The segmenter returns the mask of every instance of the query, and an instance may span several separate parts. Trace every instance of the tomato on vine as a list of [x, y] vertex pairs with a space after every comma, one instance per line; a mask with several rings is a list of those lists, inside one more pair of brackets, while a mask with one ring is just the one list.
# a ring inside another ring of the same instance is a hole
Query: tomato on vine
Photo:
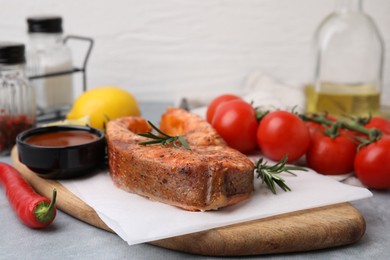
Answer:
[[390, 135], [384, 135], [377, 141], [369, 144], [363, 147], [361, 147], [356, 156], [354, 162], [354, 167], [355, 173], [359, 180], [365, 185], [369, 188], [378, 189], [390, 189]]
[[310, 143], [310, 133], [303, 120], [294, 114], [286, 111], [273, 111], [264, 116], [261, 120], [257, 132], [257, 142], [261, 150], [265, 156], [273, 160], [278, 161], [282, 159], [286, 155], [288, 155], [288, 162], [292, 162], [297, 160], [306, 153]]
[[367, 124], [363, 125], [367, 128], [372, 129], [370, 128], [375, 128], [381, 131], [385, 134], [386, 134], [390, 135], [390, 120], [388, 120], [382, 117], [372, 117]]
[[[309, 130], [311, 134], [312, 134], [319, 132], [324, 131], [326, 126], [324, 124], [317, 122], [309, 121], [305, 121], [305, 123]], [[324, 120], [329, 120], [329, 122], [336, 122], [337, 120], [336, 118], [328, 114], [327, 114], [323, 116]]]
[[223, 94], [225, 95], [221, 95], [212, 100], [210, 104], [208, 106], [206, 114], [206, 118], [207, 122], [211, 123], [217, 109], [221, 104], [229, 101], [234, 100], [241, 99], [240, 97], [232, 94]]
[[341, 131], [341, 133], [334, 137], [329, 136], [322, 132], [313, 133], [310, 145], [306, 155], [306, 161], [308, 166], [319, 173], [327, 175], [336, 175], [349, 173], [353, 171], [354, 167], [354, 160], [357, 148], [357, 142], [348, 134]]
[[258, 124], [257, 122], [255, 109], [248, 103], [240, 99], [230, 100], [219, 105], [213, 117], [211, 124], [223, 138], [229, 146], [243, 153], [248, 153], [256, 149], [257, 145], [256, 140], [256, 133]]

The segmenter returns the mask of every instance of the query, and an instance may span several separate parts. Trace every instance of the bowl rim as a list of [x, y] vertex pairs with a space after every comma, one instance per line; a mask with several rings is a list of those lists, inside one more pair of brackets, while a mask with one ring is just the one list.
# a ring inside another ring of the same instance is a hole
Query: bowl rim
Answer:
[[[99, 142], [103, 139], [105, 139], [105, 133], [99, 129], [88, 126], [70, 125], [58, 125], [54, 126], [40, 126], [29, 129], [24, 131], [17, 135], [16, 139], [16, 143], [22, 145], [27, 146], [38, 149], [48, 149], [61, 150], [69, 148], [77, 148], [87, 146]], [[31, 144], [24, 141], [29, 137], [34, 135], [47, 133], [52, 132], [60, 132], [63, 131], [77, 131], [88, 132], [97, 136], [98, 138], [89, 142], [81, 144], [76, 145], [58, 146], [43, 146]]]

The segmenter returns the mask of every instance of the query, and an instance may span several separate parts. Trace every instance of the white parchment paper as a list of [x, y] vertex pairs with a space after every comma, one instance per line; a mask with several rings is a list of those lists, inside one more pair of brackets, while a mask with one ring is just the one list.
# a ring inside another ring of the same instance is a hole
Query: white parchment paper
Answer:
[[252, 197], [248, 200], [232, 206], [215, 211], [205, 212], [190, 212], [158, 202], [151, 201], [143, 197], [129, 193], [115, 187], [107, 171], [101, 171], [77, 180], [60, 181], [63, 185], [95, 210], [103, 221], [130, 245], [196, 232], [285, 213], [366, 198], [372, 196], [371, 192], [364, 188], [346, 185], [326, 176], [321, 175], [311, 170], [307, 172], [296, 172], [297, 176], [286, 174], [282, 176], [292, 190], [291, 192], [284, 192], [278, 188], [278, 195], [273, 195], [259, 180], [255, 180], [255, 191]]

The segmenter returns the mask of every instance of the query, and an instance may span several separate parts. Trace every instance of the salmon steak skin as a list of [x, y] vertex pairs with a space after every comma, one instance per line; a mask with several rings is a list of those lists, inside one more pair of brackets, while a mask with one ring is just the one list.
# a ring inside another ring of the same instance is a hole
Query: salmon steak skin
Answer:
[[108, 149], [109, 172], [114, 184], [123, 190], [143, 196], [150, 199], [191, 211], [199, 211], [216, 210], [223, 207], [235, 204], [249, 198], [253, 192], [254, 172], [254, 165], [247, 156], [227, 146], [224, 141], [206, 120], [197, 115], [178, 108], [169, 108], [162, 116], [159, 128], [165, 133], [172, 136], [182, 135], [189, 145], [190, 149], [180, 146], [155, 144], [149, 145], [140, 145], [140, 143], [152, 140], [137, 134], [153, 131], [151, 127], [145, 119], [140, 117], [124, 117], [109, 121], [106, 128], [106, 134]]

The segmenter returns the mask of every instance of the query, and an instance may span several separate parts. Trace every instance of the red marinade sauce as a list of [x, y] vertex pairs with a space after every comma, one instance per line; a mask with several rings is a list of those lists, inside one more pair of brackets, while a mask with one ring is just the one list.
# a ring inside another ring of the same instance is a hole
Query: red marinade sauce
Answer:
[[37, 134], [26, 138], [25, 142], [32, 145], [38, 146], [55, 147], [59, 147], [74, 146], [89, 143], [99, 138], [97, 135], [84, 131], [71, 130], [71, 131], [48, 132], [48, 133]]

